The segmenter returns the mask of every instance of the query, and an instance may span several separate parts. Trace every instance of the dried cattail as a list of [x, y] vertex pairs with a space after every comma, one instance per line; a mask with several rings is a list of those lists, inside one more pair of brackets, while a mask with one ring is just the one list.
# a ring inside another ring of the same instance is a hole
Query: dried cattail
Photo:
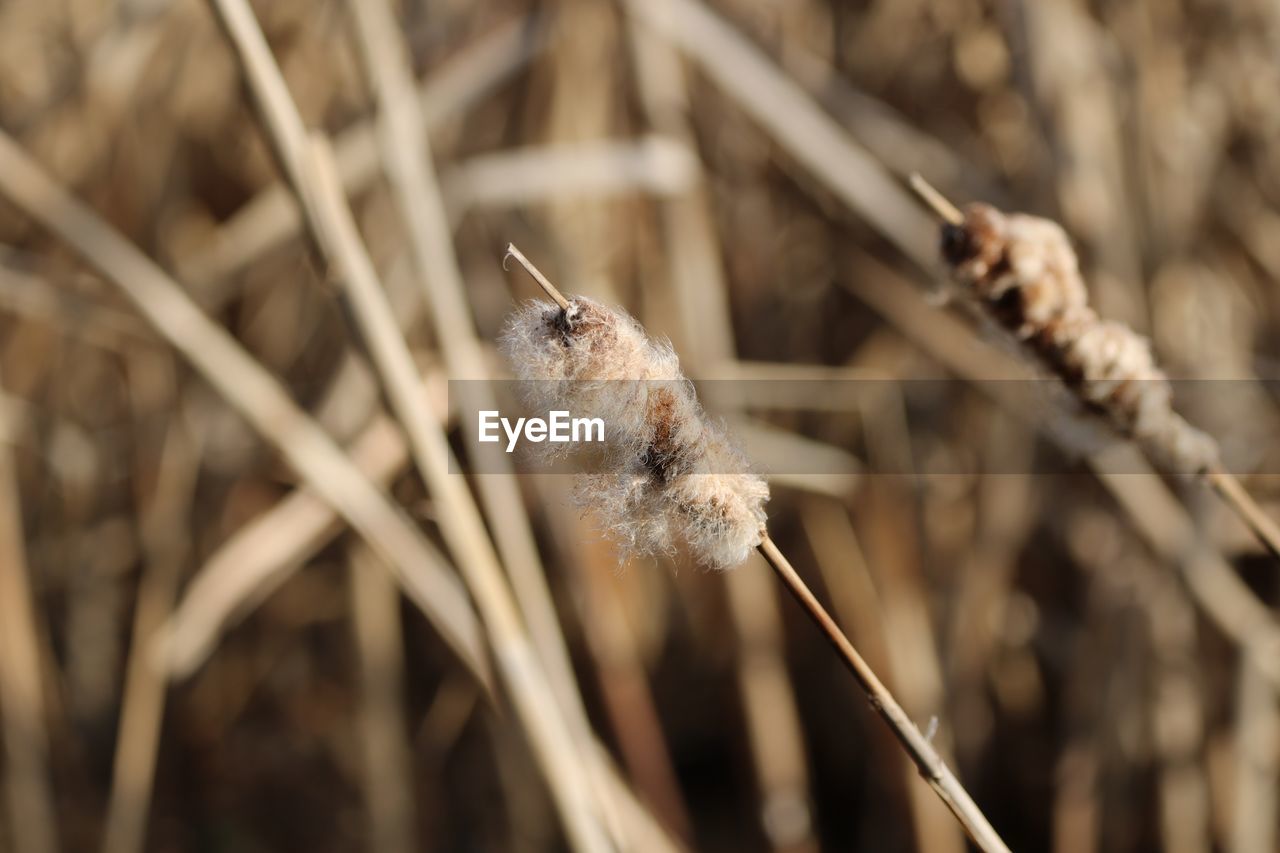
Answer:
[[1169, 470], [1190, 478], [1218, 465], [1218, 447], [1212, 438], [1188, 424], [1172, 407], [1172, 390], [1166, 375], [1156, 365], [1147, 341], [1123, 324], [1101, 320], [1091, 308], [1074, 252], [1063, 229], [1052, 221], [1023, 214], [1005, 214], [986, 204], [970, 204], [958, 220], [943, 225], [942, 252], [956, 282], [979, 300], [993, 318], [1025, 344], [1050, 369], [1073, 389], [1085, 404], [1105, 415], [1120, 432], [1136, 441], [1152, 458]]
[[1280, 559], [1280, 526], [1265, 513], [1221, 463], [1218, 445], [1210, 436], [1194, 428], [1173, 410], [1171, 385], [1156, 364], [1147, 341], [1122, 324], [1103, 320], [1090, 308], [1075, 254], [1064, 231], [1055, 222], [1023, 214], [1005, 214], [986, 204], [972, 204], [963, 213], [919, 175], [912, 175], [911, 186], [942, 220], [942, 252], [956, 282], [980, 301], [994, 319], [1011, 332], [1074, 391], [1084, 404], [1105, 415], [1121, 433], [1135, 440], [1151, 458], [1170, 471], [1186, 477], [1200, 477], [1222, 497], [1274, 556]]
[[[739, 565], [763, 539], [768, 486], [761, 477], [748, 472], [746, 459], [734, 448], [722, 427], [707, 418], [670, 345], [652, 340], [633, 317], [580, 296], [563, 307], [536, 301], [523, 306], [510, 320], [500, 345], [521, 383], [524, 402], [536, 411], [567, 410], [577, 417], [599, 417], [604, 421], [607, 451], [599, 472], [584, 475], [578, 491], [606, 528], [631, 553], [658, 553], [682, 540], [701, 563], [722, 569]], [[537, 445], [555, 454], [556, 445]]]
[[718, 425], [708, 421], [669, 344], [653, 341], [632, 317], [584, 298], [568, 300], [511, 244], [508, 255], [517, 259], [552, 298], [556, 305], [536, 302], [524, 306], [511, 320], [500, 344], [525, 389], [526, 403], [538, 409], [558, 407], [600, 417], [607, 412], [616, 422], [604, 470], [585, 481], [585, 495], [613, 532], [631, 551], [665, 551], [675, 537], [682, 539], [703, 563], [720, 568], [736, 566], [755, 548], [830, 641], [877, 711], [894, 733], [921, 774], [985, 853], [1008, 853], [1008, 849], [962, 785], [861, 656], [769, 536], [763, 506], [770, 494], [763, 479], [746, 471], [746, 462]]

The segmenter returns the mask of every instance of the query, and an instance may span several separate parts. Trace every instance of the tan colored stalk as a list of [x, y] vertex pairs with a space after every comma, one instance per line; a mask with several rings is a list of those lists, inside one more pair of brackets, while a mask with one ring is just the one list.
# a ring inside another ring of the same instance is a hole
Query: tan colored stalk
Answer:
[[110, 799], [102, 849], [104, 853], [141, 853], [145, 848], [147, 823], [152, 797], [166, 701], [166, 678], [153, 666], [149, 655], [150, 641], [172, 609], [183, 567], [190, 547], [187, 515], [193, 503], [199, 466], [199, 443], [188, 436], [180, 411], [171, 423], [160, 451], [155, 488], [141, 508], [144, 567], [140, 582], [121, 710]]
[[184, 356], [201, 375], [276, 450], [313, 491], [338, 511], [390, 566], [443, 638], [484, 685], [489, 683], [489, 666], [482, 635], [463, 587], [454, 576], [441, 569], [445, 561], [420, 531], [367, 479], [315, 421], [306, 415], [289, 397], [281, 385], [222, 328], [205, 316], [177, 283], [90, 210], [58, 185], [7, 136], [0, 132], [0, 191], [22, 211], [49, 229], [118, 287], [159, 335]]
[[4, 786], [14, 849], [29, 853], [54, 853], [58, 848], [57, 826], [47, 758], [48, 745], [41, 677], [40, 643], [26, 557], [16, 475], [11, 450], [14, 427], [7, 406], [0, 409], [0, 721], [3, 727]]
[[759, 547], [760, 552], [790, 592], [824, 633], [869, 699], [873, 708], [890, 728], [920, 772], [924, 779], [959, 821], [975, 844], [983, 851], [1009, 851], [1007, 847], [957, 778], [943, 761], [932, 744], [911, 720], [860, 655], [773, 541], [766, 536]]
[[[356, 40], [376, 97], [378, 141], [395, 202], [408, 231], [408, 240], [420, 288], [451, 379], [456, 380], [460, 411], [499, 410], [497, 400], [487, 380], [492, 378], [472, 319], [429, 144], [427, 125], [415, 87], [408, 53], [387, 0], [350, 0], [348, 7], [355, 22]], [[580, 751], [591, 741], [592, 733], [534, 537], [509, 457], [495, 446], [482, 444], [471, 430], [464, 430], [473, 462], [488, 475], [477, 478], [476, 487], [497, 548], [534, 647]], [[600, 800], [612, 835], [620, 840], [622, 834], [611, 792], [600, 777], [601, 770], [586, 752], [581, 755]]]
[[358, 721], [363, 761], [363, 783], [371, 849], [384, 853], [411, 853], [419, 848], [415, 841], [412, 754], [404, 705], [404, 676], [403, 641], [398, 591], [362, 543], [351, 546], [348, 559], [351, 591], [351, 622], [358, 654], [360, 683]]
[[[183, 600], [150, 640], [152, 663], [170, 678], [179, 680], [192, 674], [212, 654], [225, 628], [280, 586], [291, 573], [344, 530], [340, 519], [326, 502], [312, 490], [299, 489], [242, 526], [211, 553], [187, 585]], [[369, 480], [382, 489], [407, 464], [408, 450], [400, 433], [390, 419], [380, 415], [353, 441], [348, 451], [353, 462]], [[445, 573], [451, 570], [442, 565], [436, 570]]]
[[1234, 743], [1234, 805], [1231, 821], [1230, 853], [1268, 853], [1277, 849], [1277, 813], [1280, 809], [1280, 695], [1251, 658], [1243, 657], [1238, 665]]
[[609, 850], [601, 795], [531, 643], [479, 512], [463, 481], [449, 472], [456, 467], [443, 430], [431, 411], [422, 382], [372, 262], [356, 228], [330, 148], [322, 138], [310, 138], [247, 0], [212, 0], [241, 62], [279, 161], [303, 207], [304, 218], [322, 255], [333, 265], [397, 416], [405, 427], [412, 457], [440, 515], [439, 529], [475, 601], [494, 654], [498, 672], [550, 788], [568, 838], [576, 850]]
[[[200, 301], [212, 311], [230, 295], [234, 277], [253, 262], [299, 233], [301, 217], [288, 186], [278, 182], [262, 189], [217, 229], [208, 246], [179, 261], [178, 276], [201, 291]], [[498, 26], [445, 63], [417, 89], [425, 122], [433, 131], [450, 118], [475, 104], [511, 77], [543, 49], [547, 41], [545, 28], [530, 20], [513, 20]], [[358, 123], [334, 137], [345, 192], [352, 194], [362, 191], [377, 179], [380, 168], [376, 131], [370, 122]]]
[[[1151, 683], [1145, 703], [1158, 770], [1159, 819], [1163, 851], [1167, 853], [1201, 853], [1212, 849], [1209, 788], [1204, 760], [1206, 742], [1206, 714], [1201, 687], [1205, 676], [1198, 664], [1197, 620], [1194, 606], [1176, 578], [1163, 570], [1154, 560], [1144, 560], [1136, 565], [1135, 580], [1143, 600], [1149, 601], [1146, 622], [1151, 661]], [[1248, 657], [1241, 660], [1248, 667]]]
[[440, 178], [451, 221], [457, 223], [469, 210], [520, 207], [578, 197], [584, 200], [639, 194], [668, 198], [685, 192], [694, 184], [698, 170], [696, 157], [688, 146], [660, 134], [634, 139], [608, 139], [529, 146], [471, 156], [442, 172]]

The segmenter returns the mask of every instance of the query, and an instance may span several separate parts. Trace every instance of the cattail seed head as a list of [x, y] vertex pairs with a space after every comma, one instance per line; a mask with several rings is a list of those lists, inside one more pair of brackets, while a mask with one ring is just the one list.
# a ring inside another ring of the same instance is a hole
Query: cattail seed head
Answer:
[[652, 340], [636, 320], [623, 312], [579, 296], [566, 311], [545, 301], [528, 303], [512, 315], [500, 345], [521, 384], [525, 404], [534, 410], [564, 409], [575, 415], [604, 419], [607, 451], [600, 472], [583, 475], [578, 494], [627, 552], [643, 554], [669, 551], [675, 541], [683, 541], [700, 562], [718, 569], [740, 564], [763, 538], [768, 487], [762, 478], [749, 472], [746, 459], [730, 442], [722, 427], [707, 418], [670, 345]]
[[1163, 467], [1186, 476], [1202, 473], [1217, 461], [1218, 449], [1213, 439], [1191, 426], [1173, 410], [1171, 384], [1156, 364], [1147, 341], [1123, 324], [1101, 320], [1090, 306], [1075, 254], [1063, 229], [1053, 221], [1022, 214], [1004, 214], [988, 204], [971, 204], [964, 212], [963, 222], [943, 226], [942, 252], [956, 282], [978, 299], [996, 321], [1023, 342], [1040, 360], [1068, 384], [1086, 405], [1104, 414], [1121, 433], [1135, 440]]

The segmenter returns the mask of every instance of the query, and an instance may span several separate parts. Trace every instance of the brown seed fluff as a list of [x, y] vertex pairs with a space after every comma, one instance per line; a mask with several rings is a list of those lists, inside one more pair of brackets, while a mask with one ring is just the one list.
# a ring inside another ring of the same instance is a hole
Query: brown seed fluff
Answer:
[[[707, 418], [670, 345], [651, 339], [637, 321], [621, 311], [578, 296], [566, 311], [546, 302], [529, 302], [512, 316], [501, 339], [501, 348], [520, 381], [524, 403], [535, 411], [566, 410], [574, 417], [599, 417], [604, 421], [606, 453], [599, 471], [582, 475], [578, 496], [598, 516], [605, 529], [630, 553], [649, 554], [669, 551], [675, 541], [683, 541], [700, 563], [722, 570], [740, 564], [762, 540], [766, 517], [763, 507], [770, 494], [764, 479], [749, 472], [746, 458], [733, 446], [723, 428]], [[537, 447], [554, 454], [559, 448], [546, 442]]]
[[986, 204], [972, 204], [965, 211], [963, 224], [943, 226], [942, 251], [956, 282], [976, 297], [996, 321], [1018, 338], [1089, 407], [1104, 414], [1122, 434], [1135, 440], [1149, 455], [1168, 470], [1187, 477], [1201, 473], [1218, 461], [1218, 447], [1212, 438], [1191, 426], [1173, 410], [1171, 384], [1156, 364], [1147, 341], [1123, 324], [1101, 320], [1091, 307], [1074, 252], [1062, 227], [1049, 220], [1022, 214], [1005, 214]]

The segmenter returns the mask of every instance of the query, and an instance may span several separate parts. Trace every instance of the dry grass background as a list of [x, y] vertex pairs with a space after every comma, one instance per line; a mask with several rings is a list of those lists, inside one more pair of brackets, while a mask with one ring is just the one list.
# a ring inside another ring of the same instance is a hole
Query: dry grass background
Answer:
[[[1280, 360], [1280, 11], [1255, 0], [1111, 3], [890, 0], [844, 4], [715, 0], [404, 1], [391, 35], [340, 2], [259, 1], [253, 9], [306, 129], [328, 134], [335, 155], [265, 123], [211, 5], [193, 0], [10, 0], [0, 5], [0, 130], [0, 230], [0, 720], [4, 727], [0, 851], [554, 849], [566, 843], [554, 803], [601, 791], [606, 828], [641, 849], [964, 850], [964, 838], [759, 558], [728, 574], [703, 573], [683, 559], [618, 563], [556, 477], [438, 476], [441, 459], [478, 457], [445, 411], [445, 379], [502, 374], [492, 345], [514, 301], [535, 293], [500, 263], [512, 240], [564, 289], [622, 305], [674, 343], [691, 377], [777, 379], [795, 393], [707, 400], [771, 477], [770, 530], [922, 729], [937, 718], [935, 742], [1013, 850], [1279, 850], [1280, 630], [1276, 563], [1208, 490], [1148, 473], [1129, 448], [1089, 441], [1059, 400], [984, 380], [1026, 377], [1028, 365], [962, 306], [937, 304], [936, 225], [900, 180], [917, 170], [957, 201], [978, 199], [1059, 219], [1075, 241], [1097, 311], [1145, 333], [1173, 377], [1236, 380], [1232, 393], [1179, 401], [1189, 420], [1218, 436], [1264, 508], [1280, 497], [1275, 471], [1277, 410], [1267, 385]], [[464, 577], [492, 637], [506, 576], [570, 749], [530, 749], [516, 704], [493, 700], [487, 658], [457, 577]], [[883, 382], [835, 396], [826, 381], [850, 378], [946, 380], [905, 398]], [[344, 184], [364, 247], [350, 239], [325, 175]], [[65, 202], [58, 185], [80, 199], [156, 267]], [[358, 282], [385, 286], [391, 312], [359, 295]], [[372, 316], [392, 330], [363, 343]]]

